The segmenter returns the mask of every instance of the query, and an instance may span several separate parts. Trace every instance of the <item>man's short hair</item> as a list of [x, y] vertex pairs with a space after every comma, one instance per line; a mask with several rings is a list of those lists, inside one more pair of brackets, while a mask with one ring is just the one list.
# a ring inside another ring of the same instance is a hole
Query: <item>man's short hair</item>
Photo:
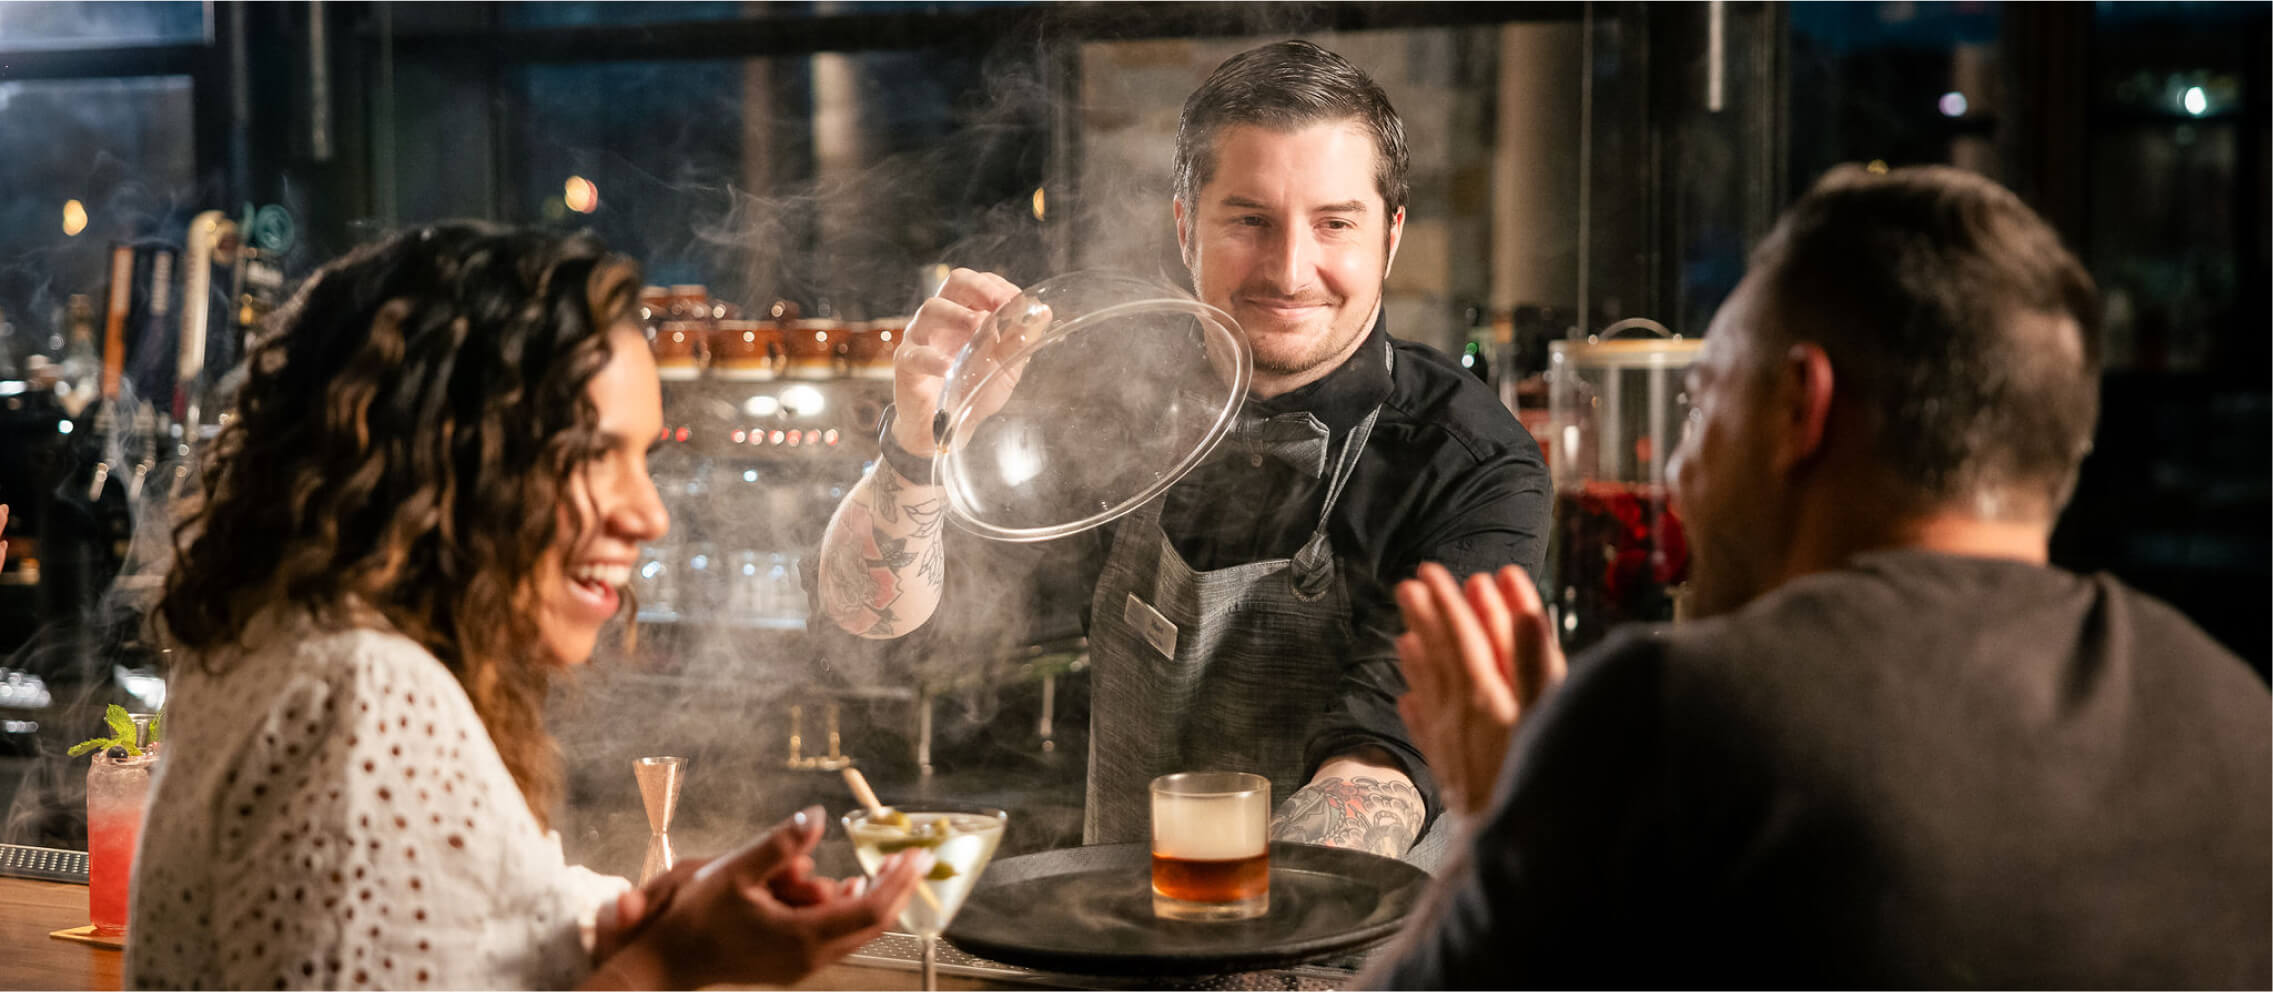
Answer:
[[1195, 209], [1194, 199], [1211, 177], [1215, 166], [1213, 140], [1226, 126], [1251, 125], [1284, 132], [1330, 121], [1354, 120], [1372, 137], [1376, 150], [1376, 184], [1389, 218], [1405, 207], [1410, 194], [1407, 179], [1410, 161], [1403, 126], [1384, 91], [1364, 72], [1337, 54], [1305, 41], [1284, 41], [1255, 48], [1225, 60], [1187, 100], [1181, 113], [1175, 156], [1175, 196], [1188, 213]]
[[1963, 503], [1989, 517], [2023, 518], [2064, 507], [2090, 444], [2098, 411], [2098, 300], [2092, 279], [2051, 228], [2012, 192], [1977, 174], [1946, 167], [1903, 168], [1880, 174], [1845, 165], [1829, 173], [1784, 216], [1754, 254], [1753, 267], [1764, 275], [1764, 340], [1817, 342], [1829, 355], [1840, 389], [1871, 419], [1877, 447], [1890, 469], [1916, 486], [1915, 496], [1933, 505]]

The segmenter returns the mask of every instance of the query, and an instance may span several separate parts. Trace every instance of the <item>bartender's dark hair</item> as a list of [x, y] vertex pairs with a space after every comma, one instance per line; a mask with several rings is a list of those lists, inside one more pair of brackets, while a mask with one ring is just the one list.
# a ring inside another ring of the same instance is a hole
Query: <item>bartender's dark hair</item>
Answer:
[[1991, 517], [2055, 516], [2070, 497], [2081, 461], [2089, 452], [2098, 411], [2099, 304], [2092, 279], [2050, 226], [2010, 191], [1981, 175], [1943, 166], [1903, 168], [1880, 174], [1849, 165], [1829, 172], [1781, 220], [1753, 255], [1769, 308], [1765, 340], [1817, 342], [1830, 357], [1841, 391], [1870, 419], [1880, 454], [1926, 504], [1964, 502]]
[[1384, 91], [1365, 73], [1341, 56], [1308, 42], [1291, 40], [1260, 46], [1226, 59], [1185, 102], [1179, 122], [1174, 164], [1175, 196], [1190, 216], [1196, 206], [1194, 199], [1214, 173], [1214, 136], [1226, 126], [1251, 125], [1278, 131], [1291, 131], [1322, 122], [1354, 120], [1372, 137], [1377, 149], [1376, 184], [1389, 218], [1408, 204], [1410, 156], [1402, 123]]
[[597, 444], [597, 413], [585, 386], [609, 361], [606, 332], [628, 314], [640, 286], [640, 270], [593, 239], [456, 222], [397, 234], [324, 266], [268, 321], [247, 352], [244, 381], [201, 468], [200, 497], [174, 532], [175, 559], [159, 608], [165, 633], [208, 666], [222, 664], [264, 608], [300, 608], [329, 626], [386, 623], [431, 651], [458, 677], [539, 822], [546, 822], [560, 791], [557, 751], [541, 720], [550, 663], [538, 655], [536, 570], [563, 525], [554, 509]]

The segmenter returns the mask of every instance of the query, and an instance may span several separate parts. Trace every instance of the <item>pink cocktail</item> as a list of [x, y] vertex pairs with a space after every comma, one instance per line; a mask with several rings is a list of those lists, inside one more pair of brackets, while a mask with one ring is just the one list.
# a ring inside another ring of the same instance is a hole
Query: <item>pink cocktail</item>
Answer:
[[129, 887], [137, 841], [157, 757], [146, 749], [141, 756], [113, 758], [110, 752], [97, 752], [88, 774], [87, 793], [89, 862], [89, 919], [98, 934], [114, 937], [125, 933], [128, 919]]

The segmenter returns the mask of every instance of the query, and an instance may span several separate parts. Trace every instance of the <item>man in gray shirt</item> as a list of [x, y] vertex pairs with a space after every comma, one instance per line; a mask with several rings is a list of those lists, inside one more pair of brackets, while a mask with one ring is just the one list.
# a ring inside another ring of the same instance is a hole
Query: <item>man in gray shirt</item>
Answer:
[[1398, 647], [1413, 692], [1400, 704], [1453, 807], [1471, 814], [1469, 841], [1370, 985], [1427, 988], [1551, 985], [1706, 986], [2269, 987], [2273, 974], [2273, 738], [2265, 683], [2178, 613], [2106, 576], [2079, 576], [2046, 565], [2048, 536], [2088, 448], [2097, 411], [2096, 297], [2089, 278], [2048, 227], [2009, 192], [1974, 174], [1935, 168], [1833, 173], [1797, 204], [1756, 252], [1750, 274], [1718, 314], [1689, 387], [1697, 411], [1671, 474], [1694, 548], [1694, 623], [1620, 632], [1564, 669], [1530, 583], [1515, 571], [1459, 583], [1438, 567], [1398, 590], [1409, 631]]

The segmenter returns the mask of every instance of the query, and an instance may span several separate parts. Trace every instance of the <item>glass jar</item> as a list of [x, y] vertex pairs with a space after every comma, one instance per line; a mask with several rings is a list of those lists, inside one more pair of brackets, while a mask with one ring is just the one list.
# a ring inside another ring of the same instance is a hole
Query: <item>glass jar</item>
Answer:
[[[1703, 343], [1679, 337], [1653, 321], [1637, 318], [1620, 322], [1583, 341], [1553, 341], [1549, 347], [1549, 415], [1543, 448], [1551, 447], [1556, 503], [1546, 590], [1566, 652], [1593, 644], [1619, 622], [1673, 620], [1690, 559], [1685, 533], [1670, 501], [1666, 464], [1688, 421], [1689, 400], [1683, 380]], [[1621, 332], [1648, 330], [1653, 337], [1619, 338]]]

